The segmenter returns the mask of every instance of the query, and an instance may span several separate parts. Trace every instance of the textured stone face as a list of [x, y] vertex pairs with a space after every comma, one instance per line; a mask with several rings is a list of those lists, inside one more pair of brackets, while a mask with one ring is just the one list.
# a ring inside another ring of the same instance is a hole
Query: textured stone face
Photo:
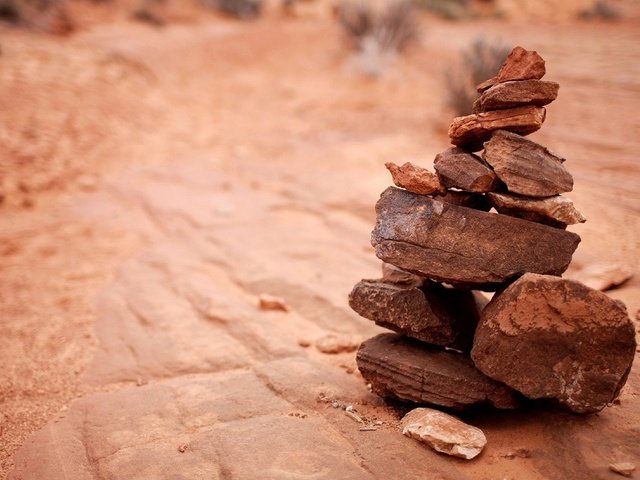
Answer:
[[411, 192], [425, 195], [434, 194], [445, 194], [445, 188], [441, 185], [437, 176], [433, 173], [426, 169], [407, 162], [401, 166], [388, 161], [385, 165], [390, 172], [392, 176], [394, 184]]
[[539, 80], [545, 75], [546, 71], [545, 60], [535, 51], [529, 51], [517, 45], [511, 52], [503, 64], [496, 77], [488, 80], [478, 85], [478, 91], [481, 92], [499, 83], [515, 80], [527, 80], [532, 79]]
[[461, 148], [452, 147], [437, 155], [434, 162], [434, 167], [440, 181], [444, 186], [449, 188], [454, 187], [468, 192], [483, 193], [494, 191], [500, 185], [500, 181], [492, 169], [487, 166], [482, 159], [472, 154], [464, 152]]
[[469, 291], [463, 291], [446, 288], [432, 282], [420, 288], [394, 285], [374, 280], [361, 280], [353, 289], [349, 296], [349, 304], [354, 311], [381, 326], [428, 343], [465, 351], [470, 349], [473, 335], [481, 313], [473, 293]]
[[452, 416], [434, 409], [424, 408], [417, 408], [406, 414], [401, 421], [401, 425], [403, 434], [427, 444], [439, 452], [465, 459], [472, 459], [481, 453], [487, 442], [486, 438], [482, 430], [467, 424]]
[[483, 92], [474, 103], [473, 108], [474, 113], [518, 107], [529, 105], [543, 106], [552, 102], [557, 98], [559, 87], [559, 83], [536, 80], [524, 80], [522, 81], [511, 81], [498, 84]]
[[491, 290], [527, 272], [543, 273], [558, 275], [565, 271], [580, 240], [579, 236], [573, 233], [508, 216], [489, 213], [450, 204], [390, 187], [382, 195], [376, 206], [377, 222], [372, 235], [372, 243], [379, 258], [384, 261], [434, 280], [474, 289]]
[[500, 130], [505, 130], [522, 135], [530, 134], [540, 129], [546, 117], [545, 107], [529, 106], [490, 111], [455, 118], [449, 128], [448, 134], [452, 144], [473, 151], [482, 150], [482, 143], [490, 139], [493, 131]]
[[532, 399], [546, 398], [555, 400], [576, 413], [595, 413], [614, 400], [625, 382], [630, 370], [636, 349], [635, 332], [625, 308], [599, 291], [593, 290], [577, 282], [543, 275], [527, 274], [495, 296], [483, 311], [482, 319], [475, 336], [472, 358], [478, 368], [489, 376], [508, 385]]
[[463, 409], [480, 404], [489, 404], [499, 408], [515, 408], [518, 404], [517, 395], [511, 389], [500, 383], [490, 379], [477, 370], [469, 358], [461, 354], [445, 351], [396, 334], [381, 334], [364, 342], [358, 351], [357, 358], [358, 367], [365, 380], [370, 383], [374, 392], [381, 396], [416, 402], [433, 404], [456, 409]]
[[572, 201], [568, 198], [557, 195], [556, 196], [541, 198], [532, 198], [504, 193], [494, 192], [488, 194], [488, 198], [491, 203], [499, 213], [509, 215], [544, 224], [561, 228], [578, 223], [583, 223], [587, 220], [574, 206]]
[[405, 287], [421, 287], [428, 279], [401, 269], [391, 264], [382, 262], [382, 281], [389, 284], [393, 284]]
[[496, 174], [505, 184], [510, 192], [533, 197], [548, 197], [573, 190], [573, 178], [563, 165], [564, 160], [553, 153], [543, 146], [512, 133], [504, 131], [497, 131], [492, 136], [490, 141], [486, 142], [483, 157], [486, 162], [492, 166]]
[[486, 195], [460, 191], [450, 190], [443, 196], [438, 198], [438, 200], [456, 205], [475, 209], [485, 211], [489, 211], [492, 207]]

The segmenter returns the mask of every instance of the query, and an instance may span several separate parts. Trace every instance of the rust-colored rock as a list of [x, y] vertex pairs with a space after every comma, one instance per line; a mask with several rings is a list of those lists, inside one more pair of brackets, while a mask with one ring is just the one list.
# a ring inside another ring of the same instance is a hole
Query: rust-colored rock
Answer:
[[488, 212], [492, 207], [486, 196], [482, 194], [452, 190], [448, 190], [445, 195], [437, 198], [438, 200], [452, 204]]
[[475, 155], [456, 147], [452, 147], [437, 155], [434, 162], [434, 167], [441, 183], [448, 188], [454, 187], [468, 192], [483, 193], [494, 191], [500, 185], [500, 181], [493, 171], [482, 159]]
[[574, 281], [548, 276], [527, 274], [495, 296], [483, 311], [482, 320], [476, 332], [472, 356], [477, 367], [487, 375], [508, 385], [532, 399], [554, 399], [573, 412], [585, 414], [599, 411], [615, 399], [627, 379], [635, 353], [636, 344], [634, 327], [624, 307], [604, 294]]
[[569, 198], [558, 195], [544, 198], [534, 198], [505, 193], [494, 192], [487, 195], [489, 200], [493, 206], [499, 213], [509, 215], [544, 224], [560, 228], [564, 228], [568, 225], [586, 222], [585, 217], [574, 207], [573, 203]]
[[426, 278], [401, 269], [391, 264], [383, 262], [382, 265], [382, 281], [386, 283], [394, 284], [405, 287], [421, 287], [427, 280]]
[[531, 79], [538, 80], [542, 78], [546, 72], [545, 60], [535, 51], [529, 51], [517, 45], [510, 53], [496, 76], [480, 84], [477, 88], [480, 93], [495, 85], [501, 83], [514, 80], [527, 80]]
[[394, 398], [420, 403], [433, 404], [460, 410], [479, 404], [489, 404], [495, 407], [508, 409], [518, 407], [518, 396], [514, 391], [502, 384], [492, 380], [477, 370], [469, 358], [461, 354], [446, 351], [397, 334], [381, 334], [362, 343], [357, 355], [358, 367], [365, 380], [371, 384], [373, 392], [381, 396]]
[[394, 184], [411, 192], [424, 195], [435, 194], [445, 194], [445, 188], [441, 185], [437, 176], [433, 173], [426, 169], [407, 162], [401, 166], [388, 161], [385, 165], [390, 172], [392, 176]]
[[565, 271], [580, 240], [580, 236], [570, 232], [509, 216], [485, 212], [458, 206], [391, 187], [382, 194], [376, 206], [377, 222], [372, 235], [372, 243], [379, 259], [435, 280], [463, 287], [485, 290], [492, 290], [526, 272], [545, 273], [559, 276]]
[[479, 113], [455, 118], [449, 128], [448, 134], [452, 144], [473, 151], [482, 150], [482, 143], [490, 139], [493, 132], [497, 130], [505, 130], [522, 135], [530, 134], [540, 129], [546, 117], [545, 107], [529, 106]]
[[493, 168], [498, 177], [503, 181], [510, 192], [533, 197], [548, 197], [573, 190], [573, 178], [563, 165], [563, 159], [552, 152], [545, 147], [511, 132], [503, 131], [496, 131], [492, 136], [490, 141], [486, 142], [483, 157]]
[[498, 84], [483, 92], [476, 100], [473, 105], [473, 113], [478, 113], [482, 112], [530, 105], [543, 106], [552, 102], [557, 98], [559, 87], [559, 83], [537, 80], [526, 80], [522, 81], [510, 81]]
[[464, 351], [470, 350], [476, 326], [480, 316], [480, 311], [472, 292], [446, 288], [432, 282], [421, 288], [394, 285], [374, 280], [363, 280], [355, 285], [349, 296], [349, 305], [357, 313], [383, 327], [432, 344]]

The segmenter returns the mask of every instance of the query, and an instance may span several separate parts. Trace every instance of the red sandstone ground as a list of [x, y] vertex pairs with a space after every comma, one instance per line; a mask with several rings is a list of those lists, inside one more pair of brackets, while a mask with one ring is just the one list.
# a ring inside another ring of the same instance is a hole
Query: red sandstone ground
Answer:
[[[613, 478], [606, 467], [614, 461], [640, 462], [640, 375], [636, 364], [619, 403], [588, 419], [540, 409], [510, 414], [471, 414], [464, 418], [485, 430], [489, 443], [481, 457], [469, 463], [443, 457], [400, 435], [396, 427], [397, 413], [369, 394], [354, 367], [354, 353], [327, 356], [297, 343], [336, 331], [366, 338], [381, 330], [349, 311], [346, 297], [356, 280], [377, 276], [379, 265], [369, 244], [375, 199], [391, 181], [383, 163], [412, 161], [427, 166], [448, 144], [446, 129], [452, 117], [445, 104], [443, 73], [478, 33], [537, 50], [547, 59], [548, 79], [561, 82], [560, 98], [550, 106], [543, 130], [531, 136], [566, 157], [577, 187], [570, 196], [589, 221], [571, 229], [583, 237], [574, 261], [578, 266], [599, 259], [639, 269], [640, 151], [640, 30], [637, 22], [528, 24], [491, 21], [448, 23], [423, 17], [423, 37], [379, 79], [367, 79], [352, 71], [332, 19], [266, 19], [245, 24], [209, 16], [157, 29], [117, 19], [104, 25], [94, 21], [70, 37], [60, 38], [2, 28], [0, 64], [1, 171], [5, 196], [0, 215], [0, 477], [17, 467], [11, 478], [408, 478], [476, 479]], [[385, 421], [375, 432], [364, 432], [339, 409], [330, 408], [324, 397], [352, 404], [363, 414]], [[640, 274], [610, 295], [626, 302], [633, 319], [640, 305]], [[292, 308], [289, 313], [257, 311], [258, 294], [281, 295]], [[505, 454], [520, 447], [531, 451], [531, 458], [506, 459]]]

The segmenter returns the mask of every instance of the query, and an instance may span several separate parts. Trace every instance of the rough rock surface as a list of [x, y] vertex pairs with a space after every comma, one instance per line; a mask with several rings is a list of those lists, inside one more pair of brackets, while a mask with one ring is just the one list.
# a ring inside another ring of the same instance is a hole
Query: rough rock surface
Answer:
[[499, 83], [515, 80], [527, 80], [532, 79], [539, 80], [545, 75], [546, 71], [545, 60], [535, 51], [529, 51], [517, 45], [510, 53], [496, 76], [478, 85], [478, 91], [481, 92]]
[[559, 87], [559, 83], [537, 80], [526, 80], [522, 81], [510, 81], [498, 84], [483, 92], [476, 100], [473, 105], [473, 113], [478, 113], [482, 112], [530, 105], [543, 106], [552, 102], [557, 98]]
[[564, 228], [568, 225], [586, 222], [585, 217], [575, 208], [573, 203], [569, 198], [557, 195], [556, 196], [541, 198], [532, 198], [506, 193], [494, 192], [487, 195], [489, 200], [493, 206], [499, 213], [509, 215], [544, 224], [557, 227]]
[[623, 285], [633, 277], [634, 273], [630, 267], [622, 264], [598, 261], [576, 266], [575, 262], [571, 265], [572, 269], [568, 271], [566, 277], [578, 281], [595, 290], [606, 291]]
[[636, 468], [635, 464], [628, 462], [619, 462], [621, 463], [610, 464], [609, 469], [614, 472], [626, 477], [631, 477], [634, 472], [635, 472]]
[[382, 265], [382, 282], [399, 285], [406, 287], [421, 287], [428, 279], [401, 269], [391, 264], [383, 262]]
[[455, 118], [449, 128], [448, 134], [452, 144], [462, 147], [468, 150], [475, 151], [482, 149], [482, 143], [490, 139], [492, 132], [499, 130], [505, 130], [522, 135], [530, 134], [540, 129], [546, 117], [545, 107], [529, 106], [479, 113]]
[[635, 330], [625, 308], [599, 291], [593, 290], [577, 282], [549, 276], [527, 274], [495, 296], [483, 311], [482, 319], [475, 336], [472, 358], [478, 368], [490, 377], [503, 382], [532, 399], [546, 398], [554, 399], [567, 408], [577, 413], [593, 413], [602, 409], [616, 398], [629, 373], [636, 349]]
[[438, 200], [452, 204], [484, 211], [489, 211], [492, 207], [486, 196], [482, 194], [451, 190], [448, 190], [444, 196], [438, 197]]
[[406, 414], [401, 421], [402, 433], [405, 435], [425, 443], [432, 447], [436, 451], [461, 458], [472, 459], [480, 454], [487, 442], [486, 438], [482, 430], [467, 424], [452, 416], [434, 409], [426, 408], [417, 408]]
[[519, 135], [505, 131], [497, 131], [491, 136], [491, 140], [485, 143], [485, 149], [483, 153], [484, 160], [493, 167], [496, 174], [505, 184], [510, 192], [533, 197], [548, 197], [573, 190], [573, 179], [570, 173], [563, 166], [564, 159], [556, 155], [543, 146], [524, 138]]
[[515, 408], [518, 404], [517, 394], [503, 384], [492, 380], [477, 370], [469, 358], [461, 354], [445, 351], [403, 336], [389, 333], [379, 335], [363, 342], [357, 354], [358, 367], [365, 380], [371, 384], [373, 392], [381, 396], [421, 403], [433, 404], [456, 409], [463, 409], [480, 404], [490, 404], [498, 408]]
[[434, 167], [441, 183], [448, 188], [454, 187], [468, 192], [483, 193], [494, 191], [500, 185], [500, 181], [491, 168], [480, 158], [457, 147], [452, 147], [437, 155], [434, 161]]
[[360, 315], [373, 321], [380, 326], [432, 344], [468, 351], [471, 345], [476, 326], [480, 316], [480, 311], [472, 292], [446, 288], [432, 282], [421, 288], [397, 286], [374, 280], [363, 280], [355, 285], [349, 296], [349, 306]]
[[434, 194], [445, 194], [445, 188], [441, 185], [437, 176], [433, 173], [426, 169], [407, 162], [401, 166], [388, 161], [385, 165], [390, 172], [392, 176], [394, 184], [411, 192], [425, 195]]
[[483, 212], [450, 204], [391, 187], [382, 194], [376, 206], [377, 222], [372, 235], [372, 243], [380, 259], [404, 269], [412, 271], [437, 281], [484, 290], [495, 289], [501, 283], [529, 272], [559, 275], [565, 271], [580, 240], [579, 236], [573, 233], [509, 216]]

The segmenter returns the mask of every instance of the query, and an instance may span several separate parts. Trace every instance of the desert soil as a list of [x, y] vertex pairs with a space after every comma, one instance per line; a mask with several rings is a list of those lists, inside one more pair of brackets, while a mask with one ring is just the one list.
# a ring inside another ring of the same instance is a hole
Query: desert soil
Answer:
[[[559, 99], [549, 107], [546, 125], [532, 137], [566, 157], [577, 186], [571, 196], [589, 222], [570, 229], [582, 235], [575, 265], [605, 260], [639, 270], [640, 151], [640, 30], [637, 22], [534, 25], [486, 21], [451, 23], [424, 18], [421, 40], [379, 78], [365, 78], [352, 67], [332, 20], [268, 18], [248, 23], [209, 18], [159, 29], [124, 21], [93, 26], [64, 39], [4, 29], [0, 41], [0, 110], [5, 197], [0, 216], [0, 476], [15, 479], [284, 478], [615, 479], [607, 465], [617, 461], [640, 462], [640, 367], [637, 362], [618, 403], [587, 419], [539, 407], [511, 413], [473, 412], [462, 417], [485, 431], [489, 443], [481, 457], [469, 463], [440, 455], [401, 435], [396, 425], [404, 406], [388, 406], [369, 392], [355, 368], [355, 353], [328, 355], [317, 352], [312, 343], [327, 333], [345, 333], [364, 339], [382, 330], [348, 310], [346, 296], [358, 279], [378, 277], [380, 265], [369, 243], [375, 199], [391, 181], [383, 163], [413, 161], [430, 167], [435, 154], [449, 146], [446, 131], [452, 116], [445, 103], [444, 71], [458, 61], [458, 52], [481, 34], [540, 51], [548, 63], [547, 78], [561, 83]], [[640, 305], [640, 274], [610, 295], [625, 302], [633, 319]], [[291, 311], [259, 311], [257, 299], [263, 292], [284, 298]], [[383, 423], [366, 432], [340, 406], [351, 405], [363, 416]], [[526, 448], [528, 459], [508, 454]]]

